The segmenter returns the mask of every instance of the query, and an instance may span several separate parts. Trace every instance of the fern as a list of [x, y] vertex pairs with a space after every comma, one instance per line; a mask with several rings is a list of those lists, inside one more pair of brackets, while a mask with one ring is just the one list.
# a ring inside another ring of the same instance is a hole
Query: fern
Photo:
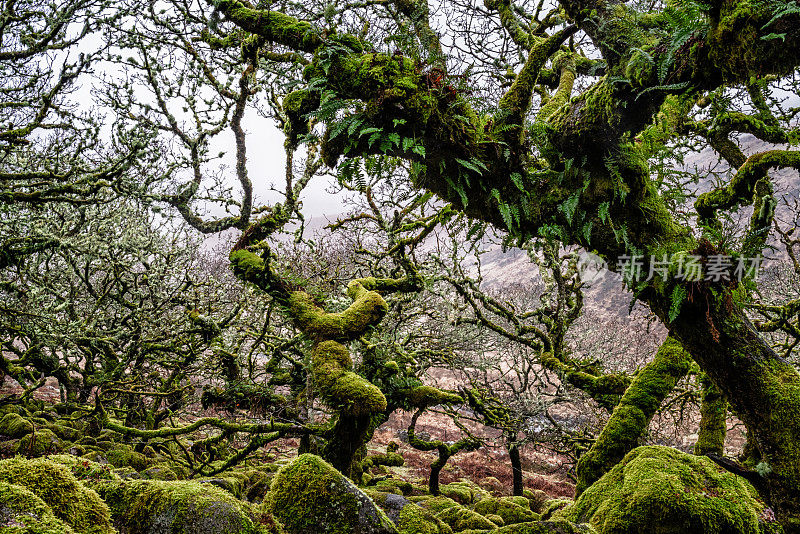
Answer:
[[580, 192], [577, 192], [572, 195], [566, 200], [560, 204], [559, 208], [564, 214], [569, 224], [571, 225], [580, 199]]
[[680, 312], [681, 307], [683, 303], [687, 297], [687, 293], [685, 289], [680, 285], [676, 285], [673, 290], [671, 296], [671, 301], [669, 313], [669, 322], [671, 323], [676, 319]]
[[522, 180], [522, 176], [519, 172], [515, 172], [510, 175], [511, 180], [514, 184], [520, 191], [524, 191], [524, 185]]
[[664, 85], [670, 69], [675, 61], [675, 54], [694, 36], [704, 36], [709, 29], [708, 20], [705, 12], [705, 6], [693, 0], [676, 1], [677, 8], [664, 9], [663, 15], [672, 34], [666, 55], [659, 65], [658, 74], [660, 83]]
[[[800, 14], [800, 6], [794, 1], [784, 4], [781, 2], [771, 1], [765, 4], [768, 6], [775, 9], [773, 16], [761, 29], [765, 30], [779, 19], [792, 14]], [[772, 35], [786, 35], [784, 34], [769, 34]]]

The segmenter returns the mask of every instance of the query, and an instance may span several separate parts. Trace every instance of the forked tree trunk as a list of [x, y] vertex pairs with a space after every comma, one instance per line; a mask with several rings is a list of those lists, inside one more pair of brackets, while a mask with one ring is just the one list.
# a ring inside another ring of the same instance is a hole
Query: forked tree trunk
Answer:
[[742, 420], [750, 430], [764, 461], [766, 495], [761, 495], [773, 509], [787, 534], [800, 532], [800, 375], [791, 364], [779, 356], [770, 348], [738, 307], [732, 303], [730, 295], [714, 296], [710, 292], [697, 294], [691, 302], [686, 302], [677, 318], [670, 326], [671, 334], [680, 341], [711, 380], [728, 400], [733, 413]]
[[705, 374], [700, 379], [702, 389], [701, 410], [700, 408], [701, 417], [698, 434], [698, 439], [694, 449], [695, 454], [700, 455], [714, 454], [720, 456], [724, 455], [724, 444], [727, 431], [727, 399]]
[[623, 459], [625, 455], [638, 445], [640, 437], [646, 431], [655, 412], [677, 383], [688, 371], [691, 360], [690, 356], [674, 338], [667, 338], [657, 352], [653, 360], [649, 363], [636, 375], [595, 442], [587, 453], [579, 459], [577, 466], [577, 474], [576, 497]]

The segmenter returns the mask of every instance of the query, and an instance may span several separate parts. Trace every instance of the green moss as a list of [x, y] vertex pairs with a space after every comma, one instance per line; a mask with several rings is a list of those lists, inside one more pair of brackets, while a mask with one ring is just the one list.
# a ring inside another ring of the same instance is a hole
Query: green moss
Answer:
[[359, 375], [349, 370], [352, 366], [349, 352], [345, 346], [335, 341], [324, 341], [315, 345], [312, 356], [312, 371], [315, 382], [324, 400], [331, 406], [348, 415], [355, 416], [365, 416], [386, 411], [387, 402], [385, 397], [378, 387]]
[[646, 51], [639, 49], [633, 51], [627, 63], [625, 70], [625, 75], [634, 87], [639, 88], [649, 87], [656, 84], [657, 80], [655, 64], [652, 57]]
[[172, 481], [180, 480], [182, 478], [177, 475], [171, 465], [162, 463], [154, 465], [141, 472], [142, 476], [153, 480]]
[[125, 532], [132, 534], [148, 534], [154, 532], [169, 532], [173, 534], [215, 534], [223, 532], [233, 534], [249, 534], [259, 532], [261, 517], [246, 503], [239, 501], [225, 491], [207, 484], [191, 481], [175, 481], [129, 480], [125, 481], [101, 481], [93, 485], [110, 506], [115, 523]]
[[73, 530], [67, 525], [55, 517], [52, 511], [45, 502], [23, 486], [0, 482], [0, 529], [5, 534], [73, 534]]
[[288, 299], [288, 304], [290, 316], [305, 333], [311, 337], [321, 340], [337, 340], [341, 341], [355, 339], [361, 336], [367, 328], [380, 322], [388, 310], [385, 300], [376, 291], [362, 291], [355, 293], [354, 301], [344, 312], [334, 313], [327, 313], [317, 305], [311, 295], [303, 291], [293, 291]]
[[31, 459], [14, 458], [0, 461], [0, 481], [25, 487], [48, 505], [56, 517], [72, 527], [79, 534], [115, 534], [109, 519], [109, 509], [96, 493], [78, 482], [69, 469], [64, 466], [43, 458]]
[[435, 515], [436, 517], [451, 527], [454, 533], [461, 532], [468, 529], [481, 530], [495, 529], [497, 525], [475, 511], [459, 506], [456, 506], [447, 508]]
[[531, 511], [526, 499], [524, 507], [507, 498], [483, 498], [474, 505], [474, 510], [490, 519], [489, 515], [496, 515], [502, 518], [502, 524], [506, 525], [525, 522], [535, 521], [539, 519], [539, 515]]
[[419, 386], [405, 392], [406, 398], [413, 407], [421, 408], [444, 404], [454, 404], [463, 403], [464, 399], [460, 395], [429, 386]]
[[592, 534], [596, 532], [589, 526], [584, 524], [578, 525], [561, 519], [550, 521], [521, 523], [510, 525], [500, 528], [491, 532], [491, 534]]
[[131, 467], [137, 471], [143, 471], [148, 467], [149, 461], [147, 457], [140, 453], [135, 452], [131, 447], [125, 445], [121, 445], [116, 448], [109, 451], [105, 455], [109, 463], [118, 468], [127, 467]]
[[15, 413], [6, 413], [0, 421], [0, 434], [14, 438], [21, 438], [34, 431], [34, 426], [29, 420]]
[[390, 532], [394, 530], [390, 520], [374, 504], [371, 500], [329, 464], [316, 455], [303, 454], [280, 470], [274, 477], [270, 491], [264, 501], [264, 509], [282, 523], [289, 534], [348, 534], [354, 532]]
[[236, 498], [238, 499], [242, 499], [247, 481], [248, 480], [235, 476], [221, 476], [219, 477], [199, 480], [199, 482], [217, 487], [226, 491]]
[[445, 523], [440, 519], [413, 503], [409, 503], [404, 506], [399, 515], [397, 526], [400, 534], [450, 534], [454, 531]]
[[77, 480], [90, 482], [101, 480], [118, 480], [119, 478], [111, 469], [108, 464], [102, 464], [67, 454], [51, 455], [46, 457], [47, 460], [65, 466], [70, 470]]
[[668, 447], [648, 446], [633, 450], [616, 466], [582, 494], [573, 505], [556, 514], [570, 521], [588, 522], [601, 533], [654, 533], [654, 524], [659, 526], [658, 532], [671, 532], [756, 534], [760, 532], [759, 518], [764, 510], [764, 504], [757, 499], [755, 490], [743, 479], [721, 469], [708, 458], [689, 455]]
[[631, 450], [638, 444], [638, 440], [646, 430], [650, 421], [663, 400], [671, 392], [678, 380], [688, 372], [691, 357], [675, 339], [667, 338], [656, 354], [652, 362], [648, 363], [636, 376], [590, 450], [580, 458], [577, 467], [577, 477], [576, 496], [580, 494], [622, 459]]
[[300, 90], [289, 93], [284, 97], [282, 107], [288, 119], [286, 127], [287, 141], [291, 145], [296, 144], [299, 136], [309, 133], [309, 121], [306, 115], [318, 107], [320, 101], [318, 93], [305, 90]]
[[700, 413], [701, 417], [698, 439], [694, 451], [698, 456], [712, 453], [721, 456], [724, 452], [724, 445], [727, 429], [727, 399], [704, 373], [700, 381], [703, 389]]
[[445, 496], [453, 499], [462, 504], [472, 504], [484, 497], [488, 497], [489, 493], [484, 490], [474, 483], [463, 481], [454, 482], [440, 487], [440, 493]]
[[53, 453], [60, 452], [64, 447], [63, 443], [52, 430], [46, 428], [42, 428], [21, 438], [17, 446], [17, 453], [30, 457], [37, 457]]
[[490, 521], [500, 527], [504, 526], [506, 524], [502, 517], [498, 515], [492, 514], [481, 514], [483, 515]]
[[545, 503], [541, 512], [541, 520], [548, 520], [557, 512], [572, 504], [573, 504], [573, 500], [566, 498], [560, 498], [556, 499], [551, 499]]
[[430, 511], [434, 514], [436, 514], [446, 509], [460, 506], [457, 502], [450, 498], [445, 496], [438, 496], [434, 497], [426, 495], [427, 496], [413, 497], [411, 498], [412, 502], [416, 502]]

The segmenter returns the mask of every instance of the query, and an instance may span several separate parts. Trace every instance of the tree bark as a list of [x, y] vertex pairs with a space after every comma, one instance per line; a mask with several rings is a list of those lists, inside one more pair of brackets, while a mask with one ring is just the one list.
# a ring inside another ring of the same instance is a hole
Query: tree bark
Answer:
[[791, 364], [776, 354], [756, 331], [742, 311], [731, 303], [729, 292], [716, 296], [709, 291], [695, 296], [692, 302], [687, 302], [670, 328], [672, 335], [679, 340], [728, 400], [733, 411], [750, 430], [768, 471], [765, 476], [767, 491], [762, 497], [772, 508], [787, 533], [800, 533], [800, 403], [800, 375]]
[[705, 455], [712, 454], [723, 457], [724, 452], [724, 444], [727, 431], [727, 400], [718, 388], [709, 380], [707, 376], [703, 375], [700, 380], [702, 388], [701, 420], [699, 425], [698, 440], [693, 451], [698, 455]]
[[523, 482], [521, 459], [520, 451], [517, 444], [513, 443], [508, 445], [508, 450], [512, 467], [513, 483], [513, 496], [522, 496], [524, 487]]
[[577, 466], [577, 474], [576, 497], [600, 478], [615, 465], [629, 452], [638, 445], [639, 439], [647, 429], [657, 409], [679, 381], [687, 372], [692, 358], [675, 339], [668, 337], [657, 352], [652, 362], [648, 363], [635, 377], [597, 439], [587, 453], [579, 459]]

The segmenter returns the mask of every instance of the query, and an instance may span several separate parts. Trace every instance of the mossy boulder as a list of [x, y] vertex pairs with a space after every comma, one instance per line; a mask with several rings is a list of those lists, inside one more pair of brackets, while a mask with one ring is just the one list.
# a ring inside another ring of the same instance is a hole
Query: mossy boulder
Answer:
[[282, 523], [289, 534], [397, 534], [397, 530], [387, 516], [355, 485], [318, 456], [311, 454], [303, 454], [281, 469], [274, 477], [271, 488], [264, 501], [264, 509]]
[[[523, 507], [512, 498], [484, 498], [474, 506], [474, 510], [478, 513], [485, 516], [491, 515], [495, 515], [502, 518], [502, 525], [507, 525], [526, 522], [535, 521], [539, 519], [539, 515], [531, 511], [527, 505]], [[527, 504], [527, 500], [522, 498], [525, 502]], [[488, 518], [496, 523], [492, 518]]]
[[8, 413], [0, 419], [0, 434], [13, 438], [20, 438], [34, 431], [34, 425], [27, 419], [16, 413]]
[[108, 507], [94, 491], [86, 487], [76, 479], [68, 467], [43, 458], [25, 459], [19, 457], [0, 461], [0, 481], [24, 487], [43, 501], [52, 511], [55, 517], [71, 527], [77, 534], [116, 534], [111, 524]]
[[63, 443], [52, 430], [44, 427], [22, 437], [17, 445], [16, 452], [29, 457], [38, 457], [62, 451], [64, 447]]
[[73, 534], [74, 532], [71, 528], [56, 517], [46, 503], [25, 487], [0, 481], [0, 530], [5, 534]]
[[480, 514], [467, 508], [459, 506], [450, 507], [436, 514], [436, 517], [452, 528], [453, 532], [457, 533], [468, 529], [477, 530], [489, 530], [497, 528], [499, 526], [492, 522]]
[[472, 504], [480, 500], [485, 497], [490, 497], [489, 493], [476, 484], [471, 482], [462, 480], [462, 481], [452, 483], [440, 486], [440, 493], [445, 496], [465, 505]]
[[596, 534], [596, 532], [589, 524], [575, 524], [562, 519], [557, 520], [532, 522], [509, 525], [490, 532], [492, 534]]
[[261, 524], [269, 524], [268, 517], [262, 517], [247, 503], [239, 501], [225, 491], [209, 485], [191, 481], [124, 480], [120, 481], [100, 481], [94, 485], [100, 495], [109, 503], [114, 523], [123, 534], [252, 534], [266, 532], [281, 532], [276, 524], [267, 530]]
[[426, 496], [412, 497], [410, 500], [429, 510], [433, 513], [436, 514], [446, 509], [453, 507], [459, 507], [458, 503], [449, 497], [439, 496], [434, 497], [425, 495]]
[[109, 463], [118, 468], [130, 467], [138, 471], [144, 471], [148, 466], [149, 460], [144, 454], [136, 452], [130, 447], [122, 445], [106, 452], [105, 456]]
[[46, 457], [47, 460], [67, 467], [72, 473], [75, 478], [91, 489], [91, 483], [102, 480], [118, 480], [119, 476], [113, 471], [110, 465], [97, 463], [83, 458], [67, 454], [61, 454], [57, 455], [51, 455]]
[[80, 431], [65, 424], [56, 423], [52, 423], [47, 426], [47, 428], [53, 431], [59, 438], [63, 440], [72, 442], [77, 440], [81, 438], [82, 436]]
[[223, 476], [219, 477], [198, 480], [199, 482], [217, 487], [226, 491], [238, 499], [242, 499], [247, 480], [234, 476]]
[[564, 508], [573, 504], [573, 500], [566, 498], [559, 498], [557, 499], [552, 499], [545, 502], [542, 509], [540, 519], [544, 520], [548, 519], [560, 510], [564, 509]]
[[424, 509], [415, 504], [409, 502], [400, 510], [397, 522], [397, 526], [400, 534], [452, 534], [453, 532], [450, 526]]
[[722, 469], [708, 458], [686, 454], [672, 448], [656, 446], [634, 448], [621, 462], [591, 486], [571, 505], [556, 513], [554, 517], [560, 517], [578, 523], [588, 522], [601, 534], [666, 534], [675, 533], [756, 534], [773, 530], [776, 525], [764, 523], [765, 505], [759, 500], [755, 490], [747, 481]]

